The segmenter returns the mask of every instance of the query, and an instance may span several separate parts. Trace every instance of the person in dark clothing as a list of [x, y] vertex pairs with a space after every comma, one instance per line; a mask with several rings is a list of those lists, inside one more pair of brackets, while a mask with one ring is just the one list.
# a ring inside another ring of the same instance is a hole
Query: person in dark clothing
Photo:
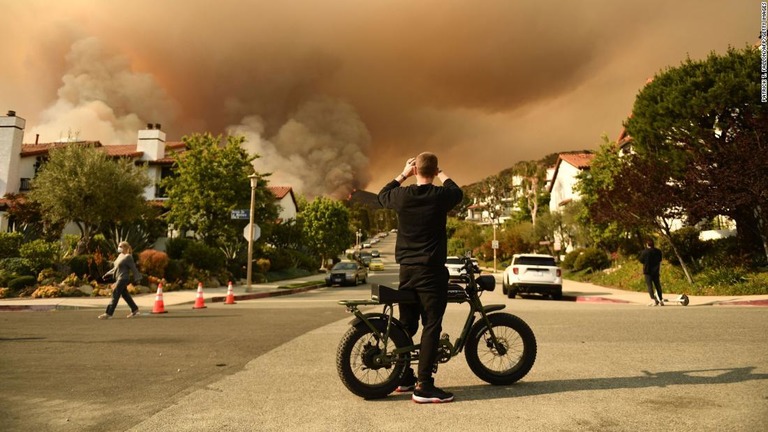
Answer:
[[[457, 184], [438, 168], [438, 158], [432, 153], [425, 152], [407, 161], [402, 173], [382, 188], [377, 197], [383, 207], [394, 209], [398, 215], [398, 233], [396, 241], [396, 261], [400, 264], [399, 289], [415, 291], [419, 300], [419, 304], [399, 304], [400, 319], [412, 337], [417, 333], [420, 318], [423, 326], [417, 377], [408, 369], [397, 391], [413, 391], [412, 399], [419, 403], [453, 401], [453, 394], [435, 387], [432, 375], [436, 367], [439, 341], [443, 317], [447, 304], [448, 271], [445, 265], [447, 254], [447, 242], [446, 225], [448, 212], [463, 200], [463, 193]], [[416, 184], [400, 188], [402, 182], [415, 174]], [[442, 182], [442, 186], [432, 185], [436, 177]]]
[[[654, 246], [654, 242], [651, 238], [646, 241], [646, 249], [641, 252], [639, 260], [643, 265], [643, 272], [648, 292], [652, 300], [649, 306], [664, 306], [662, 291], [660, 280], [660, 269], [662, 258], [662, 252]], [[654, 293], [655, 286], [655, 295]]]
[[111, 302], [107, 307], [105, 313], [97, 317], [100, 319], [111, 319], [121, 297], [125, 300], [132, 312], [126, 317], [131, 318], [139, 315], [139, 309], [128, 291], [128, 286], [132, 279], [138, 284], [141, 280], [141, 274], [137, 268], [132, 256], [132, 247], [124, 241], [119, 243], [118, 250], [119, 254], [114, 263], [113, 268], [104, 275], [103, 278], [114, 277], [115, 282], [112, 286], [113, 290]]

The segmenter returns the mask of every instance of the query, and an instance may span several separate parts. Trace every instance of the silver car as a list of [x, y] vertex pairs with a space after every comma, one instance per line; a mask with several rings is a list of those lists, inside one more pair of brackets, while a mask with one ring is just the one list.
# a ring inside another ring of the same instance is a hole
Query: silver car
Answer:
[[361, 263], [350, 261], [341, 261], [333, 266], [326, 276], [325, 279], [326, 286], [351, 284], [356, 286], [360, 283], [366, 283], [368, 274], [367, 268]]

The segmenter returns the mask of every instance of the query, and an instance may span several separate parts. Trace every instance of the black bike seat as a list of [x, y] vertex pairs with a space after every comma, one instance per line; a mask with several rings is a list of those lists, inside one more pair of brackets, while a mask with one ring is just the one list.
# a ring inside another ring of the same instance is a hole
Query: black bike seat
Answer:
[[400, 290], [391, 288], [386, 286], [373, 283], [371, 286], [371, 293], [372, 299], [382, 304], [405, 303], [416, 303], [418, 300], [415, 292], [407, 290]]

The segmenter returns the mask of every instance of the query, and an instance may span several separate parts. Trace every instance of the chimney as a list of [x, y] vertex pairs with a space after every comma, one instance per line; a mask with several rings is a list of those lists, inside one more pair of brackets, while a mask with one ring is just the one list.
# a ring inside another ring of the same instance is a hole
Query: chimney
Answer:
[[[9, 193], [18, 193], [20, 186], [20, 176], [21, 154], [25, 123], [25, 119], [16, 116], [15, 111], [9, 110], [6, 116], [0, 116], [0, 198]], [[2, 222], [0, 219], [0, 226]]]
[[160, 124], [155, 124], [153, 129], [153, 124], [149, 123], [147, 125], [147, 129], [139, 130], [138, 134], [137, 151], [143, 152], [141, 160], [157, 160], [165, 157], [165, 144], [166, 134], [160, 130]]

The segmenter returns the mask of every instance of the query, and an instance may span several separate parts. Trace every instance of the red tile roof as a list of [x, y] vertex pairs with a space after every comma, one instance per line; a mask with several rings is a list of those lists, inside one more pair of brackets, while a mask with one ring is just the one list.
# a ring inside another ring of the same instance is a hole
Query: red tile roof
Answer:
[[288, 186], [268, 186], [268, 188], [278, 200], [283, 198], [291, 192], [292, 188]]
[[580, 169], [584, 169], [589, 168], [592, 160], [594, 159], [595, 155], [590, 153], [575, 153], [571, 154], [560, 154], [559, 158], [567, 162], [575, 167]]
[[[121, 157], [140, 158], [144, 153], [137, 150], [137, 144], [119, 145], [104, 145], [98, 141], [80, 141], [76, 142], [27, 144], [22, 145], [21, 157], [29, 157], [47, 155], [51, 149], [61, 148], [71, 144], [80, 145], [91, 145], [104, 151], [111, 157]], [[149, 161], [153, 164], [170, 164], [174, 162], [177, 154], [186, 150], [186, 144], [182, 142], [166, 142], [166, 150], [169, 154], [164, 158], [154, 161]]]

